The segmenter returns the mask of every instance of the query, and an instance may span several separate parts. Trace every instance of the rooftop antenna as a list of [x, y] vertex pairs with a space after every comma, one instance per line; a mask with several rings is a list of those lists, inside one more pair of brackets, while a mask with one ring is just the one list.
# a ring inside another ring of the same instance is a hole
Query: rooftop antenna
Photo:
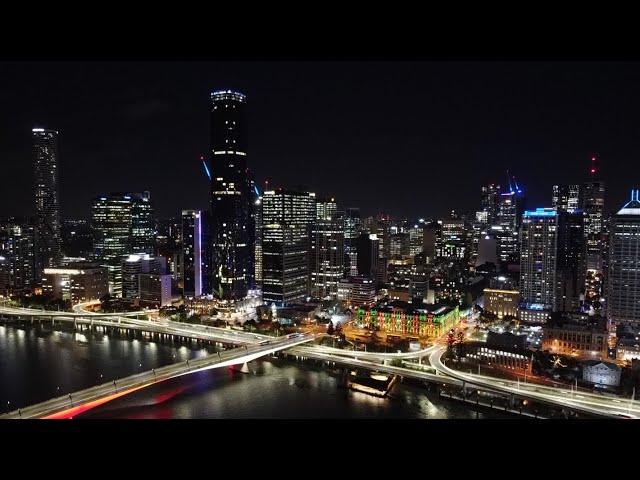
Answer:
[[521, 191], [521, 190], [519, 186], [515, 177], [516, 176], [513, 176], [513, 180], [515, 185], [516, 190], [519, 194]]
[[597, 165], [597, 154], [592, 154], [591, 159], [589, 170], [589, 174], [591, 178], [597, 177], [596, 176], [598, 172]]
[[507, 174], [509, 190], [512, 194], [513, 193], [513, 189], [511, 181], [511, 176], [508, 169], [507, 170]]

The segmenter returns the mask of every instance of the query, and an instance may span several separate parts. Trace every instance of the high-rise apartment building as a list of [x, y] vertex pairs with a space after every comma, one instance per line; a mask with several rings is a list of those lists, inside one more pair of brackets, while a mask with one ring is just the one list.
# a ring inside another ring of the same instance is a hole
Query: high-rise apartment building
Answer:
[[357, 239], [362, 229], [362, 225], [359, 208], [348, 208], [345, 212], [344, 220], [345, 226], [344, 240], [345, 244], [345, 266], [346, 274], [350, 276], [357, 276], [358, 272], [357, 263]]
[[520, 288], [521, 300], [526, 309], [553, 311], [577, 311], [581, 305], [584, 281], [584, 245], [583, 218], [581, 212], [559, 212], [553, 208], [540, 208], [535, 210], [525, 212], [522, 219]]
[[59, 174], [58, 141], [58, 131], [39, 128], [33, 128], [32, 132], [35, 179], [36, 239], [35, 264], [36, 280], [40, 280], [44, 268], [56, 266], [62, 257], [61, 246], [61, 241], [58, 178]]
[[204, 259], [203, 254], [203, 216], [201, 211], [197, 210], [182, 210], [182, 266], [181, 270], [183, 279], [183, 293], [185, 297], [200, 297], [203, 293], [203, 263]]
[[0, 286], [0, 292], [4, 290], [4, 294], [20, 294], [29, 293], [43, 278], [36, 278], [35, 267], [35, 251], [36, 229], [32, 222], [25, 218], [10, 217], [0, 220], [0, 257], [2, 257], [3, 282], [4, 286]]
[[521, 243], [520, 256], [521, 260], [520, 281], [520, 291], [521, 301], [527, 309], [539, 309], [547, 311], [553, 311], [555, 305], [556, 287], [557, 245], [557, 233], [558, 215], [555, 209], [549, 208], [541, 208], [531, 211], [525, 211], [522, 221]]

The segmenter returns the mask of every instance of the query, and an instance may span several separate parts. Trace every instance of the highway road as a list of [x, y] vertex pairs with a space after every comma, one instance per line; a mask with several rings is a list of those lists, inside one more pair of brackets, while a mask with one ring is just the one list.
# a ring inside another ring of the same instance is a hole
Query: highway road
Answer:
[[86, 314], [67, 312], [45, 311], [13, 307], [1, 306], [0, 315], [5, 317], [51, 319], [68, 323], [78, 323], [117, 328], [126, 328], [162, 334], [180, 336], [201, 340], [233, 344], [255, 344], [274, 337], [236, 330], [170, 321], [141, 320], [117, 314]]
[[421, 350], [406, 352], [387, 353], [379, 352], [354, 351], [322, 346], [315, 346], [313, 347], [315, 351], [340, 356], [370, 360], [374, 360], [383, 361], [397, 359], [410, 359], [421, 358], [429, 356], [435, 349], [440, 348], [436, 345]]
[[72, 307], [74, 313], [85, 315], [93, 315], [114, 316], [112, 315], [121, 316], [129, 316], [134, 317], [140, 315], [147, 315], [153, 313], [157, 313], [159, 309], [146, 309], [132, 312], [112, 313], [93, 312], [85, 307], [100, 304], [100, 300], [95, 300], [93, 301], [85, 302], [77, 304]]
[[422, 370], [391, 366], [368, 360], [335, 354], [326, 352], [316, 346], [297, 346], [286, 351], [286, 355], [294, 355], [302, 357], [331, 362], [347, 366], [358, 367], [421, 380], [436, 381], [445, 384], [450, 384], [462, 386], [462, 381], [444, 375], [440, 375], [434, 371], [433, 373]]
[[640, 418], [640, 402], [581, 392], [575, 392], [571, 390], [495, 378], [481, 375], [469, 374], [447, 367], [442, 361], [442, 356], [446, 351], [446, 347], [439, 347], [430, 354], [429, 362], [439, 373], [464, 382], [469, 385], [473, 385], [540, 401], [546, 403], [561, 406], [588, 413], [615, 418]]
[[[359, 366], [419, 379], [434, 380], [437, 374], [439, 382], [474, 385], [490, 390], [514, 395], [593, 414], [613, 417], [640, 418], [640, 402], [590, 393], [496, 378], [457, 371], [444, 365], [442, 357], [447, 348], [437, 344], [419, 351], [400, 353], [358, 352], [321, 346], [299, 347], [289, 353], [354, 366]], [[24, 308], [0, 306], [0, 314], [15, 317], [53, 317], [58, 321], [92, 323], [96, 325], [142, 330], [150, 332], [239, 345], [256, 350], [257, 356], [250, 359], [264, 355], [264, 346], [257, 345], [263, 342], [275, 342], [282, 341], [269, 336], [223, 328], [169, 321], [142, 320], [113, 314], [91, 314], [75, 312], [50, 312]], [[375, 363], [395, 359], [413, 359], [427, 357], [430, 364], [437, 372], [429, 372]], [[136, 375], [122, 380], [128, 382], [122, 388], [138, 388], [141, 380]], [[164, 379], [179, 375], [169, 367], [162, 367], [168, 370]], [[97, 392], [78, 392], [90, 400]], [[233, 355], [238, 354], [238, 348], [222, 354]], [[317, 336], [307, 335], [304, 342], [309, 341]], [[60, 402], [69, 404], [70, 399], [64, 397]], [[195, 370], [190, 366], [182, 375]], [[273, 351], [291, 347], [286, 342], [283, 347]], [[109, 395], [117, 395], [116, 391], [110, 390]], [[113, 385], [108, 385], [106, 390], [113, 389]], [[155, 371], [156, 378], [161, 369]], [[176, 366], [178, 370], [186, 367]], [[207, 366], [203, 368], [218, 368]]]
[[593, 415], [614, 418], [635, 418], [640, 415], [640, 402], [632, 403], [628, 400], [606, 397], [595, 394], [575, 393], [570, 390], [522, 383], [471, 374], [466, 374], [449, 368], [442, 363], [441, 358], [447, 348], [439, 346], [430, 347], [431, 353], [429, 359], [431, 365], [435, 371], [431, 372], [379, 364], [370, 359], [356, 358], [348, 355], [329, 353], [327, 347], [309, 346], [301, 346], [289, 350], [285, 353], [303, 357], [329, 361], [349, 366], [365, 368], [398, 375], [410, 378], [432, 381], [459, 386], [480, 387], [485, 390], [509, 394], [551, 405], [568, 408]]
[[113, 382], [100, 385], [76, 392], [67, 396], [59, 397], [0, 416], [0, 419], [33, 419], [37, 418], [60, 419], [67, 419], [106, 403], [112, 400], [157, 383], [181, 376], [216, 368], [245, 363], [275, 352], [315, 340], [318, 335], [302, 335], [292, 338], [283, 337], [273, 338], [268, 343], [237, 348], [198, 359], [171, 365], [127, 377]]

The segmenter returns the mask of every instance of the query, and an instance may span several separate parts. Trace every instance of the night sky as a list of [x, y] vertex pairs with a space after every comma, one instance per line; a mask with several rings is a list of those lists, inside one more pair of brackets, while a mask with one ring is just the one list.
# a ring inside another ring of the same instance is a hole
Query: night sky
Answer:
[[454, 208], [471, 213], [479, 208], [481, 184], [490, 181], [505, 183], [508, 168], [526, 189], [528, 207], [550, 206], [553, 183], [584, 182], [590, 155], [597, 152], [607, 189], [607, 210], [616, 210], [640, 183], [640, 63], [628, 62], [370, 62], [350, 61], [328, 62], [0, 62], [0, 216], [33, 214], [31, 128], [36, 126], [60, 130], [60, 192], [63, 217], [88, 218], [92, 197], [106, 192], [150, 190], [159, 217], [177, 215], [184, 208], [208, 208], [208, 183], [198, 158], [208, 150], [209, 91], [228, 87], [247, 94], [249, 139], [248, 162], [261, 186], [266, 178], [272, 187], [306, 185], [319, 195], [334, 195], [342, 207], [360, 207], [363, 214], [388, 213], [395, 217], [438, 216]]

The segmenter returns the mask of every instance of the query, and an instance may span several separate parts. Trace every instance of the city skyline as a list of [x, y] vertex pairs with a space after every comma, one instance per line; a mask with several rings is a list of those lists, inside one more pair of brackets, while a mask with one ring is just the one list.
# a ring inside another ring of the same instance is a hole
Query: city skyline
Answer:
[[[363, 417], [454, 418], [640, 418], [640, 368], [640, 192], [627, 158], [635, 158], [635, 91], [624, 91], [638, 66], [619, 63], [379, 62], [165, 63], [160, 77], [157, 63], [39, 63], [43, 77], [23, 76], [23, 91], [48, 78], [47, 90], [30, 91], [28, 103], [8, 105], [17, 120], [9, 125], [0, 112], [0, 157], [22, 150], [22, 122], [30, 116], [41, 119], [30, 124], [30, 172], [19, 162], [7, 162], [0, 206], [0, 391], [1, 419], [147, 418], [350, 417], [370, 395], [381, 400]], [[12, 72], [1, 95], [24, 98], [10, 86], [30, 65], [4, 63]], [[305, 405], [270, 405], [268, 390]], [[287, 376], [280, 394], [263, 384]], [[159, 410], [144, 400], [157, 391]], [[461, 410], [436, 413], [447, 404], [457, 404]], [[200, 402], [216, 391], [222, 401]], [[318, 372], [310, 383], [307, 369]]]
[[[161, 65], [156, 63], [53, 63], [47, 75], [30, 78], [34, 63], [4, 63], [6, 89], [0, 95], [6, 107], [0, 115], [0, 156], [7, 159], [7, 174], [22, 177], [30, 172], [28, 132], [35, 127], [59, 131], [60, 206], [63, 218], [88, 218], [91, 198], [116, 191], [151, 191], [160, 217], [179, 216], [182, 208], [206, 209], [208, 205], [208, 181], [199, 160], [208, 150], [206, 97], [216, 88], [234, 88], [248, 95], [250, 165], [260, 187], [266, 179], [274, 187], [292, 188], [302, 183], [321, 196], [335, 196], [341, 208], [359, 207], [364, 215], [387, 213], [394, 217], [443, 216], [451, 207], [471, 214], [481, 186], [491, 182], [504, 185], [508, 168], [527, 192], [528, 207], [551, 206], [550, 185], [585, 181], [591, 156], [597, 153], [607, 187], [607, 209], [622, 202], [632, 185], [623, 175], [623, 166], [640, 153], [640, 146], [635, 143], [633, 112], [640, 99], [630, 88], [640, 72], [635, 64], [614, 63], [386, 62], [329, 63], [325, 62], [163, 62], [166, 78], [159, 80], [153, 74]], [[0, 192], [0, 215], [34, 215], [28, 201], [32, 183], [16, 182]], [[162, 192], [170, 188], [184, 199], [177, 208]], [[188, 89], [169, 88], [168, 79], [178, 78]], [[498, 88], [507, 80], [520, 86], [503, 91]], [[371, 102], [373, 115], [359, 113], [366, 102]], [[69, 79], [81, 76], [87, 81], [70, 87]], [[306, 82], [294, 82], [291, 72], [304, 76]], [[607, 102], [593, 94], [607, 90]], [[120, 75], [127, 71], [124, 90]], [[46, 90], [40, 85], [50, 75]], [[393, 78], [394, 89], [384, 82]], [[399, 163], [406, 168], [388, 168]], [[270, 74], [270, 82], [259, 80]]]

